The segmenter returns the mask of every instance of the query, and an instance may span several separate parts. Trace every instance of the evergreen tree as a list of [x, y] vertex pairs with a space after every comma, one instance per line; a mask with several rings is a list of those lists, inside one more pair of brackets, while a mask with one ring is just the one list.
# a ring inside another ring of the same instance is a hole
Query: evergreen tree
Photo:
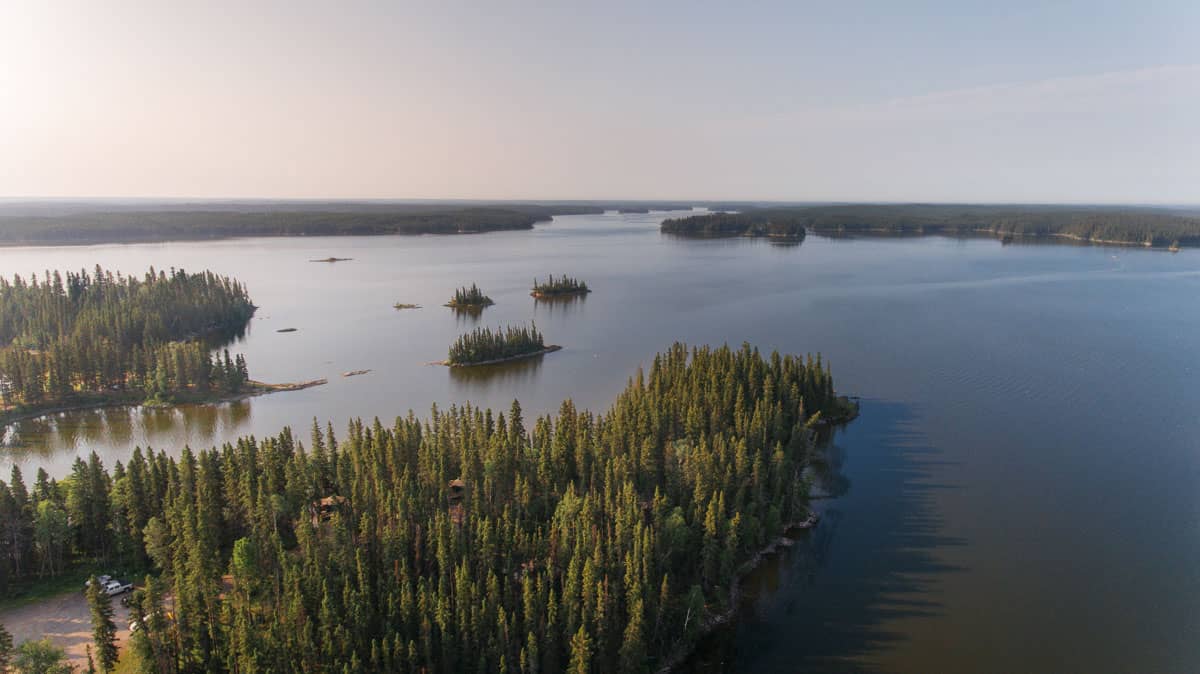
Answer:
[[0, 625], [0, 672], [7, 672], [13, 655], [13, 639], [11, 634], [1, 622]]
[[[762, 355], [751, 348], [690, 349], [677, 344], [635, 375], [608, 411], [597, 415], [564, 401], [557, 414], [528, 419], [517, 401], [502, 414], [465, 405], [395, 419], [393, 423], [353, 421], [342, 434], [314, 423], [308, 448], [287, 429], [272, 438], [248, 438], [200, 452], [185, 448], [178, 456], [137, 451], [108, 472], [96, 456], [75, 463], [71, 478], [60, 483], [40, 477], [32, 495], [0, 481], [0, 568], [11, 574], [60, 573], [83, 555], [148, 560], [157, 570], [131, 599], [131, 620], [139, 626], [129, 641], [145, 671], [340, 671], [346, 669], [420, 671], [639, 671], [696, 637], [726, 601], [740, 562], [807, 514], [804, 466], [814, 440], [814, 414], [844, 415], [844, 402], [833, 396], [827, 364], [817, 359]], [[98, 618], [95, 654], [101, 668], [111, 667], [103, 648], [109, 622]], [[28, 552], [18, 551], [22, 521], [35, 532]], [[25, 518], [36, 503], [37, 527]], [[45, 565], [58, 546], [64, 558]]]
[[588, 674], [591, 668], [592, 644], [585, 627], [581, 626], [572, 638], [570, 643], [571, 651], [570, 663], [567, 672], [571, 674]]
[[105, 672], [111, 672], [115, 666], [118, 658], [118, 651], [116, 643], [117, 628], [114, 619], [114, 612], [109, 595], [102, 588], [98, 578], [93, 576], [88, 584], [86, 594], [91, 616], [93, 640], [101, 669]]

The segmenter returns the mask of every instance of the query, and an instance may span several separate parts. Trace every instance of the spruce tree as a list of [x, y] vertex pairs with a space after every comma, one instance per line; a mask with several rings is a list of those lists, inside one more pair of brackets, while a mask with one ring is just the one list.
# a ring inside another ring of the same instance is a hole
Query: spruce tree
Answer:
[[568, 669], [568, 674], [588, 674], [590, 671], [592, 644], [585, 627], [581, 626], [572, 638], [570, 644], [571, 650], [570, 663]]
[[11, 634], [1, 622], [0, 624], [0, 672], [7, 672], [12, 658], [13, 650], [13, 639]]
[[88, 585], [86, 594], [91, 616], [93, 640], [101, 669], [105, 672], [112, 672], [118, 658], [118, 651], [116, 643], [117, 628], [114, 619], [114, 612], [110, 598], [101, 586], [98, 578], [93, 576]]

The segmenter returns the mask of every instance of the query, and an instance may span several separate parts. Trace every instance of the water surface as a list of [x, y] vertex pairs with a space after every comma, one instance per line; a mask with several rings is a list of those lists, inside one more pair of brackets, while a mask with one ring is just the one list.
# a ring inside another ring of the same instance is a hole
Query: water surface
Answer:
[[[678, 240], [658, 234], [659, 214], [562, 217], [529, 231], [453, 237], [274, 238], [208, 242], [0, 250], [0, 274], [95, 266], [142, 274], [148, 266], [210, 269], [242, 279], [260, 308], [244, 340], [230, 347], [245, 354], [253, 377], [270, 383], [328, 377], [329, 385], [218, 406], [74, 413], [18, 424], [8, 438], [19, 445], [0, 462], [65, 475], [75, 454], [95, 450], [109, 466], [139, 444], [176, 452], [185, 444], [208, 446], [246, 434], [269, 435], [290, 423], [303, 438], [313, 418], [342, 427], [353, 416], [382, 418], [464, 402], [505, 408], [518, 397], [528, 415], [553, 411], [564, 397], [597, 410], [605, 408], [635, 371], [672, 342], [754, 344], [765, 350], [820, 352], [831, 361], [839, 389], [865, 397], [862, 416], [831, 439], [821, 483], [830, 493], [819, 528], [747, 581], [749, 598], [738, 623], [709, 642], [694, 666], [729, 672], [857, 671], [1200, 672], [1200, 394], [1196, 337], [1200, 332], [1200, 254], [1075, 246], [1003, 245], [991, 239], [808, 239], [798, 247], [748, 240]], [[531, 320], [563, 351], [482, 373], [432, 366], [456, 335], [473, 327]], [[534, 276], [565, 272], [585, 279], [595, 292], [576, 302], [539, 304], [527, 295]], [[497, 302], [476, 320], [442, 307], [456, 286], [476, 282]], [[355, 258], [336, 264], [307, 262], [330, 256]], [[420, 310], [394, 310], [395, 302], [421, 303]], [[342, 371], [372, 369], [367, 375], [343, 379]]]

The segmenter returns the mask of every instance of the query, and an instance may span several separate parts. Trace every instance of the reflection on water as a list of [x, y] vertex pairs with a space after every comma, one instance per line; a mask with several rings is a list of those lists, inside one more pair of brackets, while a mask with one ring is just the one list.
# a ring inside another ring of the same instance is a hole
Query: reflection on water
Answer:
[[[188, 404], [176, 407], [120, 406], [56, 414], [19, 421], [9, 426], [3, 439], [3, 448], [17, 460], [49, 457], [63, 449], [71, 449], [81, 454], [97, 450], [109, 466], [116, 460], [124, 461], [129, 457], [125, 448], [136, 446], [176, 449], [184, 446], [205, 447], [217, 444], [222, 438], [245, 433], [252, 417], [249, 399], [211, 405]], [[119, 447], [121, 451], [112, 451], [112, 447]]]
[[[940, 616], [945, 609], [929, 591], [948, 574], [962, 573], [966, 569], [940, 560], [942, 552], [968, 544], [965, 539], [946, 536], [930, 495], [948, 486], [929, 481], [939, 461], [920, 433], [911, 430], [912, 411], [903, 406], [872, 400], [863, 402], [863, 416], [821, 443], [813, 468], [814, 492], [831, 495], [812, 504], [822, 517], [812, 530], [791, 532], [795, 545], [771, 556], [743, 579], [737, 620], [703, 642], [685, 669], [700, 672], [822, 673], [891, 671], [875, 660], [904, 634], [887, 626], [898, 621]], [[903, 668], [915, 671], [942, 671], [936, 666], [923, 670], [919, 662], [907, 662]], [[853, 469], [845, 462], [847, 442], [855, 447]], [[944, 671], [970, 671], [971, 666], [954, 666], [942, 658]], [[855, 489], [849, 490], [850, 472], [855, 473]], [[774, 648], [778, 643], [791, 643], [791, 648]]]
[[486, 308], [483, 307], [458, 306], [450, 308], [456, 319], [456, 324], [461, 324], [470, 327], [472, 327], [479, 323], [481, 317]]
[[458, 399], [465, 400], [477, 393], [485, 393], [514, 391], [536, 380], [545, 358], [551, 357], [562, 352], [556, 352], [549, 354], [542, 354], [534, 357], [490, 365], [466, 367], [447, 367], [454, 390], [459, 392]]
[[581, 313], [587, 300], [588, 293], [583, 294], [559, 296], [555, 297], [534, 298], [534, 315], [553, 318], [566, 318], [575, 316]]
[[736, 246], [766, 246], [784, 249], [799, 248], [808, 237], [739, 236], [699, 236], [662, 232], [660, 235], [663, 239], [677, 243], [698, 243], [707, 245], [718, 244], [731, 247]]

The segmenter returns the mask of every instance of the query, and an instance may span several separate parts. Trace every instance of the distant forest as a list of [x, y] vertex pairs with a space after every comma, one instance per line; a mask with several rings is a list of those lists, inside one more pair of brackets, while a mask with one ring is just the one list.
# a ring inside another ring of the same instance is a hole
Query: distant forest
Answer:
[[0, 203], [0, 245], [93, 244], [119, 242], [197, 240], [257, 236], [421, 234], [455, 234], [530, 229], [535, 223], [549, 220], [555, 215], [602, 213], [608, 208], [662, 208], [678, 206], [673, 204], [565, 202], [537, 204], [462, 202], [424, 203], [384, 202], [269, 202], [123, 203], [66, 201]]
[[779, 208], [752, 208], [736, 214], [718, 213], [664, 221], [661, 226], [662, 232], [700, 236], [730, 236], [753, 234], [768, 223], [776, 227], [800, 228], [813, 233], [832, 235], [988, 235], [1002, 238], [1049, 237], [1087, 242], [1169, 247], [1200, 246], [1200, 215], [1162, 208], [915, 204], [897, 205], [844, 205]]
[[800, 211], [789, 209], [755, 209], [742, 213], [730, 213], [722, 212], [665, 220], [660, 227], [662, 232], [675, 235], [706, 237], [757, 236], [781, 237], [801, 239], [806, 235], [805, 226], [806, 220]]
[[338, 212], [308, 211], [233, 212], [211, 211], [154, 211], [85, 213], [57, 216], [18, 216], [0, 217], [0, 244], [45, 243], [86, 243], [214, 239], [246, 236], [354, 235], [405, 234], [454, 234], [504, 230], [530, 229], [538, 221], [548, 220], [552, 214], [539, 209], [513, 210], [489, 208], [471, 208], [428, 212]]

